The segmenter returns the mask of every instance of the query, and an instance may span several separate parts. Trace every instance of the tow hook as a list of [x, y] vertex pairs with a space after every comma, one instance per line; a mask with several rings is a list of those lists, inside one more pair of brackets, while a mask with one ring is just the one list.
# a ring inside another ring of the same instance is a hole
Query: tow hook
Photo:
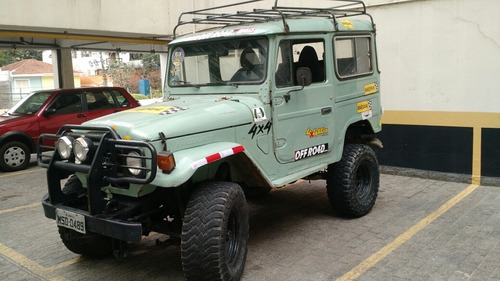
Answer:
[[127, 241], [125, 241], [117, 239], [113, 239], [113, 253], [116, 258], [124, 258], [128, 256]]

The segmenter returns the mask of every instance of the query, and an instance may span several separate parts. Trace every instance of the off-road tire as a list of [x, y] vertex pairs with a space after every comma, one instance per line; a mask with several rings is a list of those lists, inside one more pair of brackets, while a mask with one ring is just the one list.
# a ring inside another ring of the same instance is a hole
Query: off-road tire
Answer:
[[[108, 237], [88, 231], [84, 234], [75, 231], [64, 227], [58, 226], [60, 237], [66, 248], [75, 253], [91, 257], [97, 257], [108, 256], [113, 252], [112, 239]], [[67, 195], [73, 195], [77, 199], [81, 193], [85, 191], [76, 175], [71, 175], [63, 187], [62, 192]]]
[[188, 280], [239, 280], [243, 272], [248, 248], [248, 212], [244, 194], [240, 186], [234, 183], [226, 182], [208, 182], [200, 185], [193, 191], [188, 202], [184, 217], [181, 238], [181, 257], [184, 274]]
[[31, 153], [28, 147], [24, 143], [17, 141], [12, 141], [7, 143], [0, 148], [0, 168], [7, 172], [17, 171], [27, 169], [30, 163]]
[[340, 161], [329, 166], [327, 181], [327, 191], [329, 200], [333, 208], [344, 215], [352, 217], [360, 217], [370, 212], [375, 203], [378, 193], [380, 175], [378, 161], [374, 152], [369, 146], [362, 144], [347, 144], [344, 148], [342, 159]]

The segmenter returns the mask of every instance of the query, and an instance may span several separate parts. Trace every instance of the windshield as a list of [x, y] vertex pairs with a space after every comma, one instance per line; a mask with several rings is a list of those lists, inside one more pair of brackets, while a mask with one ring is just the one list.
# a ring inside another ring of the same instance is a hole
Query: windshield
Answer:
[[52, 94], [52, 92], [36, 92], [26, 97], [20, 101], [10, 109], [6, 113], [12, 115], [21, 114], [33, 114], [40, 110], [43, 105]]
[[264, 36], [258, 38], [234, 39], [234, 38], [223, 41], [200, 43], [176, 47], [171, 51], [170, 60], [170, 67], [168, 73], [168, 82], [170, 87], [197, 87], [213, 85], [259, 84], [263, 82], [266, 76], [268, 41]]

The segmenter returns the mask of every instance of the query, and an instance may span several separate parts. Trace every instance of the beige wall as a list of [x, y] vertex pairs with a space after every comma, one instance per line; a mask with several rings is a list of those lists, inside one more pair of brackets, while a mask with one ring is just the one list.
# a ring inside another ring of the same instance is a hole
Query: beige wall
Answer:
[[[382, 76], [383, 105], [385, 110], [484, 112], [500, 112], [500, 88], [496, 83], [500, 74], [500, 18], [497, 14], [500, 9], [500, 0], [365, 0], [368, 10], [373, 16], [377, 25], [379, 59]], [[170, 36], [180, 13], [184, 11], [231, 3], [237, 1], [219, 0], [192, 0], [182, 1], [148, 0], [140, 1], [128, 0], [2, 0], [0, 12], [0, 28], [4, 29], [13, 26], [36, 30], [43, 28], [76, 32], [91, 32], [104, 35], [115, 35], [140, 34]], [[274, 5], [274, 0], [267, 0], [245, 7], [245, 9], [257, 7], [264, 8]], [[280, 1], [280, 5], [299, 6], [304, 1]], [[331, 1], [313, 1], [317, 5], [331, 5]]]

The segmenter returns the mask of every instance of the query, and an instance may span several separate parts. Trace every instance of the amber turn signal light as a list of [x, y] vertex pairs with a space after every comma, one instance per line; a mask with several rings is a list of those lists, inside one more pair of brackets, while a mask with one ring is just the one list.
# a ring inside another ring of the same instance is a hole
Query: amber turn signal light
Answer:
[[175, 167], [175, 161], [173, 153], [169, 151], [161, 151], [157, 156], [158, 166], [163, 172], [164, 173], [170, 173]]

